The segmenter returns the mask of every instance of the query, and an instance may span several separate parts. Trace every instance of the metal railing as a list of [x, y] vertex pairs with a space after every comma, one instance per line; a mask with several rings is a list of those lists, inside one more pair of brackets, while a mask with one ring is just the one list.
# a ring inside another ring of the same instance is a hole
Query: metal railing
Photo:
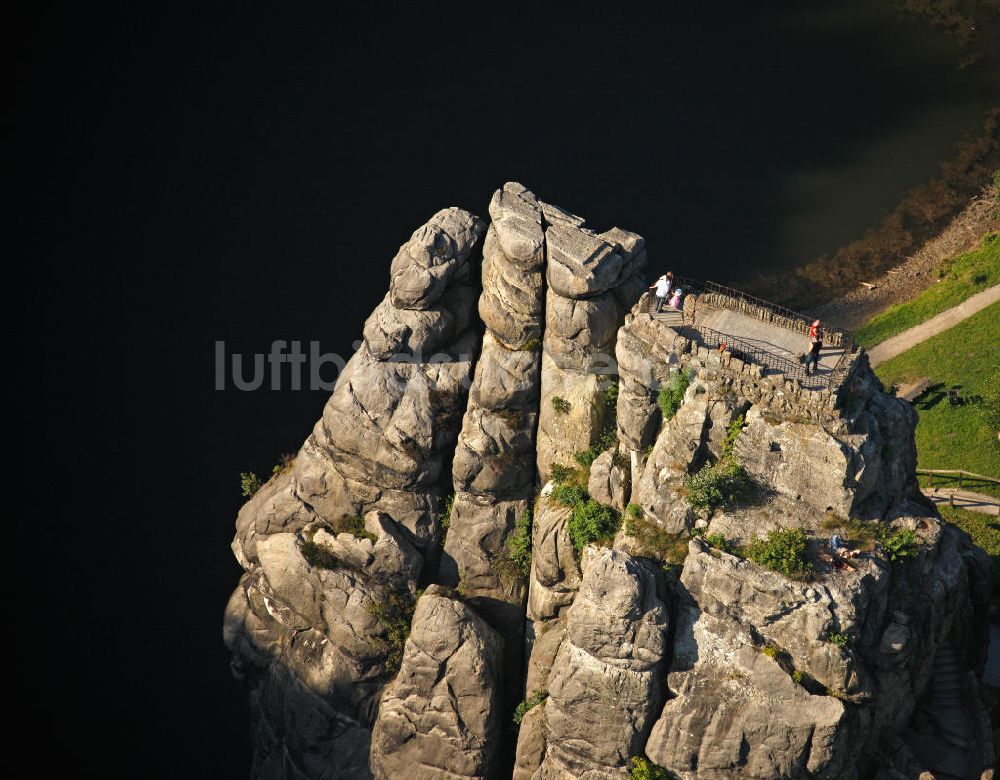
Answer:
[[831, 370], [820, 369], [812, 373], [807, 373], [805, 365], [768, 350], [752, 342], [702, 326], [686, 324], [675, 329], [679, 334], [703, 347], [717, 350], [722, 353], [762, 367], [765, 375], [770, 373], [781, 374], [784, 378], [796, 380], [804, 388], [812, 390], [832, 389], [844, 379], [845, 371], [840, 362]]
[[[710, 281], [705, 281], [684, 277], [675, 277], [675, 284], [694, 292], [708, 304], [736, 311], [761, 320], [773, 323], [783, 328], [808, 335], [813, 319], [801, 313], [733, 288]], [[832, 346], [845, 348], [845, 353], [849, 351], [853, 352], [853, 337], [850, 331], [832, 326], [824, 326], [824, 342]]]

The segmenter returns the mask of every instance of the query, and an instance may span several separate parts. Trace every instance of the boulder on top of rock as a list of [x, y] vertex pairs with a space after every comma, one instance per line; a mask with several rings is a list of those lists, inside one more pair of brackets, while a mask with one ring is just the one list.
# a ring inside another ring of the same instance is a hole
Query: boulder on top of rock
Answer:
[[390, 302], [398, 309], [427, 309], [438, 300], [451, 280], [468, 276], [467, 260], [471, 251], [485, 230], [485, 222], [459, 207], [451, 207], [438, 212], [425, 224], [416, 230], [408, 241], [401, 246], [391, 265]]
[[600, 503], [614, 507], [620, 512], [624, 510], [631, 494], [631, 471], [628, 458], [618, 453], [617, 447], [604, 452], [595, 459], [591, 465], [590, 475], [588, 485], [588, 491], [593, 498]]
[[559, 295], [569, 298], [582, 298], [607, 291], [622, 281], [621, 274], [624, 264], [624, 259], [615, 246], [587, 231], [564, 223], [558, 223], [549, 227], [546, 232], [548, 264], [547, 278], [550, 287]]
[[508, 182], [494, 193], [489, 206], [489, 212], [497, 237], [505, 255], [510, 261], [519, 267], [527, 270], [540, 268], [545, 259], [541, 209], [534, 194], [517, 182]]
[[645, 239], [638, 234], [618, 227], [613, 227], [597, 236], [601, 238], [615, 246], [624, 259], [623, 269], [621, 275], [622, 280], [628, 279], [645, 269], [647, 258]]
[[582, 227], [585, 223], [585, 219], [579, 216], [565, 210], [558, 206], [539, 201], [539, 205], [541, 209], [547, 227], [558, 224], [563, 225], [568, 225], [574, 227]]

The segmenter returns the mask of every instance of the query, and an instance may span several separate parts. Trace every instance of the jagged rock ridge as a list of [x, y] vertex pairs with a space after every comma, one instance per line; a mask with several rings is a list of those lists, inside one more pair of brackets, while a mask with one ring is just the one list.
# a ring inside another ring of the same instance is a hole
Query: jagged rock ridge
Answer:
[[[490, 224], [457, 207], [438, 212], [403, 245], [391, 263], [389, 291], [365, 324], [363, 345], [349, 361], [316, 427], [289, 469], [274, 477], [240, 510], [233, 549], [245, 572], [226, 609], [225, 638], [251, 699], [255, 778], [625, 778], [633, 756], [643, 756], [685, 779], [887, 777], [928, 768], [919, 747], [936, 738], [928, 695], [936, 675], [982, 671], [990, 563], [961, 532], [941, 522], [916, 489], [912, 409], [883, 393], [862, 352], [834, 391], [810, 391], [698, 343], [645, 312], [645, 240], [622, 228], [593, 232], [581, 217], [541, 201], [521, 184], [507, 183], [489, 203]], [[820, 568], [809, 581], [790, 579], [702, 541], [722, 537], [737, 551], [773, 529], [803, 528], [816, 555], [837, 517], [914, 533], [917, 556], [894, 565], [875, 548], [844, 568]], [[553, 466], [576, 466], [575, 454], [602, 441], [613, 424], [615, 441], [582, 474], [591, 498], [628, 516], [613, 539], [575, 551], [569, 528], [575, 510], [552, 496]], [[689, 502], [688, 475], [720, 460], [739, 465], [758, 488], [755, 500], [704, 511]], [[656, 401], [659, 388], [681, 369], [692, 374], [678, 413], [665, 422]], [[511, 565], [508, 538], [531, 515], [532, 558], [527, 579]], [[688, 554], [672, 569], [648, 543], [649, 532]], [[989, 746], [973, 736], [967, 746], [969, 773], [990, 763]], [[532, 701], [516, 732], [509, 726], [515, 703]], [[617, 400], [609, 409], [607, 387], [617, 377]], [[915, 736], [918, 721], [932, 730]]]

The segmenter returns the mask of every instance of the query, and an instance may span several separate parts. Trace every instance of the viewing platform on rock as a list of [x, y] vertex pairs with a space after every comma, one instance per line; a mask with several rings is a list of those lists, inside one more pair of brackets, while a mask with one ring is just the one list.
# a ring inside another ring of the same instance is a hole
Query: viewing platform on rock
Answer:
[[646, 309], [652, 316], [700, 346], [725, 352], [744, 361], [761, 366], [766, 374], [781, 374], [787, 379], [794, 379], [806, 390], [834, 389], [841, 383], [858, 351], [851, 332], [823, 323], [824, 339], [817, 370], [809, 375], [801, 358], [810, 348], [809, 330], [812, 318], [768, 301], [716, 283], [678, 277], [674, 282], [687, 292], [680, 311], [665, 306], [658, 314], [654, 310], [654, 298], [649, 294]]

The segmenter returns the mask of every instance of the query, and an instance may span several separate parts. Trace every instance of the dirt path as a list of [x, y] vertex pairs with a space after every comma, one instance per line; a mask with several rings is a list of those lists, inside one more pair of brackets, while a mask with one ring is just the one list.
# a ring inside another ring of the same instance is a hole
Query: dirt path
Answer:
[[957, 305], [916, 326], [888, 339], [872, 348], [868, 352], [870, 363], [874, 367], [896, 356], [931, 337], [950, 328], [995, 302], [1000, 301], [1000, 285], [995, 285], [974, 295]]
[[970, 491], [939, 487], [937, 488], [925, 488], [921, 491], [936, 504], [947, 503], [953, 498], [954, 506], [965, 509], [995, 516], [1000, 516], [1000, 500], [991, 496]]

